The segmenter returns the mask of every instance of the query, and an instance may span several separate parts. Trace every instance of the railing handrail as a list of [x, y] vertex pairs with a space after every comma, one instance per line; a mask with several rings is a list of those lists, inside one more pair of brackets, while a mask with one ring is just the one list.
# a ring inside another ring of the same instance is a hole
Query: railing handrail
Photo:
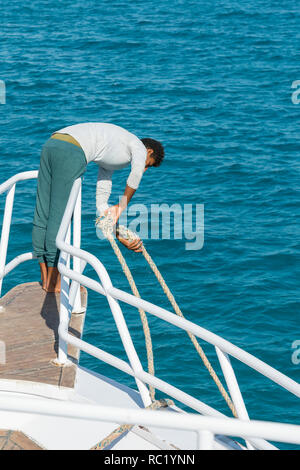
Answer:
[[[70, 306], [68, 278], [64, 277], [62, 268], [67, 267], [69, 254], [76, 256], [76, 252], [81, 253], [80, 249], [70, 245], [65, 240], [68, 236], [71, 218], [74, 211], [80, 187], [80, 179], [77, 179], [73, 185], [65, 211], [58, 232], [56, 239], [56, 245], [60, 251], [60, 256], [58, 264], [58, 268], [62, 275], [61, 294], [60, 325], [59, 331], [63, 331], [68, 332], [68, 320], [72, 306]], [[134, 376], [145, 407], [151, 404], [151, 400], [148, 389], [143, 382], [139, 380], [138, 376], [143, 370], [140, 360], [133, 344], [131, 336], [128, 329], [120, 307], [117, 301], [112, 297], [106, 295], [109, 304], [125, 351], [129, 360], [131, 366], [134, 371]], [[112, 286], [110, 278], [105, 268], [95, 256], [96, 266], [98, 262], [104, 268], [96, 271], [102, 283], [107, 289]], [[66, 350], [66, 346], [63, 342], [59, 349], [59, 354], [58, 358], [59, 362], [65, 362], [67, 358]], [[79, 283], [77, 283], [77, 289], [79, 289]], [[82, 259], [80, 255], [77, 257]]]
[[11, 222], [15, 193], [15, 188], [18, 181], [22, 181], [30, 179], [37, 178], [38, 174], [37, 169], [16, 174], [0, 185], [0, 194], [1, 194], [7, 191], [1, 236], [0, 247], [0, 298], [1, 296], [3, 277], [19, 264], [29, 259], [33, 259], [33, 253], [30, 253], [19, 255], [15, 258], [6, 266], [6, 259]]
[[[61, 305], [59, 333], [60, 345], [60, 362], [65, 362], [67, 358], [66, 345], [69, 343], [97, 358], [105, 361], [131, 375], [135, 378], [145, 406], [149, 403], [149, 393], [144, 383], [150, 384], [190, 407], [205, 414], [218, 416], [223, 415], [207, 405], [143, 370], [131, 338], [118, 301], [124, 302], [158, 317], [167, 322], [192, 333], [218, 348], [217, 353], [227, 382], [233, 382], [232, 391], [236, 390], [236, 398], [239, 402], [241, 411], [239, 415], [243, 419], [248, 417], [232, 367], [226, 360], [230, 359], [224, 355], [229, 354], [260, 373], [298, 397], [300, 397], [300, 385], [296, 382], [254, 356], [219, 336], [201, 327], [190, 321], [180, 317], [169, 311], [114, 287], [106, 269], [99, 259], [93, 255], [71, 244], [68, 239], [71, 220], [74, 210], [78, 210], [78, 201], [81, 189], [81, 180], [77, 179], [73, 185], [59, 230], [56, 239], [56, 245], [61, 251], [58, 267], [62, 275]], [[79, 293], [79, 285], [81, 284], [107, 297], [117, 327], [131, 365], [79, 339], [75, 338], [68, 333], [68, 323], [74, 300]], [[32, 171], [15, 175], [0, 186], [0, 194], [7, 190], [12, 192], [10, 200], [10, 212], [11, 214], [14, 194], [14, 186], [17, 181], [36, 177], [38, 172]], [[30, 253], [24, 253], [13, 260], [6, 266], [0, 266], [0, 283], [2, 277], [20, 263], [30, 258]], [[97, 273], [99, 282], [92, 279], [82, 274], [86, 263], [90, 264]], [[70, 269], [68, 262], [70, 255], [77, 259], [77, 269]], [[262, 448], [270, 444], [256, 441], [257, 447]], [[69, 292], [69, 278], [73, 281]], [[1, 237], [0, 251], [3, 250]]]
[[[86, 276], [77, 273], [76, 280], [105, 296], [108, 294], [117, 299], [127, 303], [137, 308], [141, 308], [147, 312], [156, 316], [184, 330], [189, 331], [195, 335], [211, 344], [256, 370], [298, 397], [300, 397], [300, 384], [254, 356], [219, 336], [204, 328], [186, 319], [179, 317], [173, 313], [141, 298], [136, 297], [126, 292], [112, 286], [105, 290], [100, 283], [94, 284], [94, 281]], [[78, 257], [87, 262], [93, 267], [100, 279], [102, 275], [109, 276], [104, 266], [99, 259], [84, 250], [73, 247], [69, 244], [65, 243], [64, 238], [72, 211], [72, 206], [71, 202], [75, 192], [72, 193], [75, 187], [74, 183], [67, 206], [56, 240], [56, 243], [59, 249], [72, 255]], [[62, 273], [73, 279], [71, 270], [64, 265], [60, 265]], [[93, 281], [91, 284], [87, 281]]]
[[[6, 260], [11, 221], [13, 208], [16, 184], [20, 181], [37, 178], [39, 171], [37, 170], [32, 170], [23, 172], [14, 175], [0, 185], [0, 195], [7, 192], [0, 244], [0, 298], [1, 296], [3, 278], [11, 271], [20, 264], [28, 260], [36, 258], [33, 252], [24, 253], [16, 256], [6, 265]], [[81, 191], [79, 192], [75, 209], [73, 236], [75, 245], [80, 246], [81, 228]], [[78, 312], [82, 312], [81, 304], [80, 291], [77, 289], [74, 296], [74, 311]], [[74, 269], [79, 269], [80, 261], [76, 256], [74, 259]], [[81, 190], [81, 179], [80, 181], [80, 190]]]
[[32, 170], [30, 171], [22, 172], [14, 175], [0, 185], [0, 194], [10, 189], [10, 187], [20, 181], [37, 178], [38, 174], [38, 170]]
[[168, 411], [164, 411], [162, 420], [160, 411], [115, 407], [99, 405], [76, 403], [54, 400], [45, 400], [38, 398], [34, 400], [24, 397], [6, 397], [0, 400], [0, 410], [8, 412], [30, 413], [48, 416], [54, 416], [67, 418], [109, 422], [116, 423], [136, 424], [164, 428], [177, 429], [196, 432], [207, 431], [213, 435], [222, 435], [240, 437], [246, 439], [257, 437], [273, 441], [294, 444], [300, 444], [300, 426], [291, 424], [252, 420], [253, 421], [244, 421], [232, 418], [219, 418], [202, 416], [198, 414], [186, 413], [176, 413]]
[[[191, 332], [219, 348], [218, 358], [221, 354], [227, 363], [230, 359], [223, 354], [226, 353], [235, 357], [289, 391], [297, 396], [300, 396], [300, 385], [291, 379], [252, 355], [212, 333], [185, 319], [179, 317], [173, 313], [118, 289], [114, 288], [110, 280], [110, 278], [103, 264], [94, 256], [86, 251], [77, 249], [65, 240], [68, 228], [76, 201], [76, 181], [71, 191], [69, 199], [56, 240], [56, 245], [64, 254], [76, 256], [93, 267], [96, 272], [99, 279], [100, 283], [82, 275], [82, 273], [75, 273], [68, 268], [66, 260], [58, 264], [62, 276], [84, 285], [107, 297], [107, 299], [111, 298], [124, 301], [133, 306], [142, 308], [146, 311], [155, 315], [166, 321]], [[227, 383], [234, 380], [235, 382], [232, 387], [232, 392], [238, 392], [234, 395], [240, 406], [239, 412], [239, 416], [248, 419], [247, 411], [242, 399], [238, 384], [235, 378], [232, 366], [221, 364]], [[135, 377], [167, 393], [174, 398], [174, 388], [165, 382], [157, 379], [143, 370], [138, 371], [134, 370], [131, 374]], [[112, 305], [109, 300], [111, 310], [113, 314], [116, 324], [120, 333], [120, 326], [118, 323], [118, 315], [122, 322], [123, 320], [122, 314], [117, 314], [115, 310], [120, 307], [118, 304]], [[74, 343], [68, 334], [66, 324], [59, 332], [60, 337], [66, 341]], [[258, 447], [263, 448], [269, 443], [263, 443], [251, 440]], [[82, 345], [79, 340], [77, 344], [79, 350]], [[198, 400], [195, 409], [199, 410]], [[202, 406], [208, 406], [200, 402]], [[187, 404], [186, 400], [181, 402]], [[98, 353], [97, 357], [100, 358]]]

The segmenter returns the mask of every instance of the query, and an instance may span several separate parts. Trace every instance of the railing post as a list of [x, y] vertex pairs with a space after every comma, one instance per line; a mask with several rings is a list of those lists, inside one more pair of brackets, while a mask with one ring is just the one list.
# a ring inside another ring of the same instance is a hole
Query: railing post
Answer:
[[[61, 281], [60, 304], [60, 317], [59, 332], [63, 329], [67, 334], [69, 323], [69, 278], [65, 276], [61, 276]], [[59, 334], [59, 344], [58, 359], [57, 361], [59, 365], [67, 364], [67, 352], [68, 346], [65, 340], [64, 341]], [[61, 252], [60, 255], [60, 261], [68, 267], [70, 263], [70, 257], [69, 253]], [[66, 237], [66, 243], [70, 244], [71, 226], [71, 222], [69, 222]]]
[[[97, 270], [98, 275], [103, 287], [114, 319], [123, 345], [131, 366], [134, 372], [142, 372], [143, 368], [138, 355], [135, 348], [121, 309], [119, 304], [117, 300], [108, 293], [108, 289], [112, 287], [111, 280], [106, 270], [103, 270], [102, 274]], [[135, 376], [136, 383], [142, 398], [145, 408], [151, 404], [151, 399], [149, 391], [145, 383], [136, 377]]]
[[[74, 307], [76, 292], [77, 294], [77, 287], [79, 284], [79, 282], [73, 279], [70, 286], [69, 293], [69, 300], [70, 308], [72, 308], [72, 313], [82, 313], [85, 311], [85, 307], [81, 307], [81, 311], [75, 311]], [[80, 269], [78, 273], [81, 275], [83, 272], [86, 266], [87, 262], [84, 260], [80, 260]]]
[[[73, 217], [73, 246], [80, 249], [81, 239], [81, 203], [82, 185], [82, 181], [80, 181], [80, 186], [74, 210]], [[72, 281], [72, 286], [75, 282], [74, 288], [76, 289], [75, 302], [74, 300], [73, 313], [83, 313], [84, 309], [82, 309], [81, 303], [80, 284], [75, 281]], [[75, 272], [81, 273], [81, 261], [79, 257], [73, 256], [73, 268]]]
[[[139, 372], [143, 371], [142, 365], [139, 358], [134, 346], [128, 329], [120, 307], [117, 301], [112, 297], [106, 293], [107, 299], [117, 327], [122, 342], [131, 366], [134, 372], [138, 371]], [[151, 404], [151, 399], [149, 391], [145, 383], [136, 377], [135, 376], [136, 383], [142, 398], [145, 408]], [[109, 280], [110, 283], [110, 277]]]
[[[230, 360], [229, 356], [217, 347], [216, 346], [216, 351], [225, 379], [227, 385], [234, 405], [239, 419], [249, 421], [249, 417], [242, 395]], [[254, 447], [250, 443], [246, 441], [247, 448], [250, 450], [254, 450]]]
[[8, 190], [6, 198], [4, 215], [3, 222], [1, 237], [0, 248], [0, 296], [1, 298], [2, 285], [3, 281], [4, 271], [6, 261], [7, 251], [11, 222], [15, 190], [15, 184], [13, 184]]

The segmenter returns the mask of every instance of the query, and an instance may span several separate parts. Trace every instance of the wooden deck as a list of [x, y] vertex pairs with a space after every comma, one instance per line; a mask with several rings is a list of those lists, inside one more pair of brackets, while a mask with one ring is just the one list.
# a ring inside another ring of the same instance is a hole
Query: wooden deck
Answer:
[[[59, 298], [60, 294], [46, 293], [38, 282], [31, 282], [16, 286], [7, 293], [0, 301], [0, 341], [5, 342], [6, 358], [5, 364], [0, 364], [0, 379], [7, 379], [31, 381], [69, 387], [74, 387], [78, 356], [77, 349], [69, 345], [68, 356], [72, 364], [64, 367], [60, 367], [53, 364], [53, 360], [57, 358], [58, 344], [59, 308]], [[69, 329], [70, 334], [81, 338], [84, 318], [84, 314], [72, 314]], [[82, 286], [81, 291], [82, 305], [86, 306], [87, 298], [87, 291]]]
[[5, 430], [0, 430], [0, 450], [43, 450], [38, 444], [33, 441], [27, 436], [21, 432], [17, 431]]

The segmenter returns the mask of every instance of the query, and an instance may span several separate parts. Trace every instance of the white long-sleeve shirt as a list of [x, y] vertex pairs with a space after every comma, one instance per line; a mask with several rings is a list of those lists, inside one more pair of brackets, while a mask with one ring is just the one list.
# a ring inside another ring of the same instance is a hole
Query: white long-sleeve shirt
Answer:
[[97, 163], [99, 167], [96, 190], [96, 205], [99, 215], [108, 208], [108, 201], [111, 193], [112, 183], [112, 175], [115, 170], [121, 169], [127, 166], [131, 163], [131, 171], [127, 180], [127, 185], [134, 189], [137, 189], [143, 175], [147, 154], [146, 146], [133, 134], [123, 128], [113, 124], [107, 123], [96, 123], [95, 122], [72, 125], [56, 131], [58, 133], [71, 135], [80, 145], [84, 151], [87, 163], [93, 161]]

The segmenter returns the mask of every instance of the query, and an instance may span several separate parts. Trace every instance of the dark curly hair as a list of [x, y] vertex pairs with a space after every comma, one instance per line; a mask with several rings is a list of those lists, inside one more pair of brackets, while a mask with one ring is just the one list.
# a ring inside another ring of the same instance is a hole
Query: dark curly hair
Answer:
[[156, 160], [153, 166], [157, 167], [160, 166], [164, 158], [164, 148], [162, 144], [158, 141], [150, 138], [142, 138], [141, 140], [147, 149], [152, 149], [153, 151], [152, 157]]

